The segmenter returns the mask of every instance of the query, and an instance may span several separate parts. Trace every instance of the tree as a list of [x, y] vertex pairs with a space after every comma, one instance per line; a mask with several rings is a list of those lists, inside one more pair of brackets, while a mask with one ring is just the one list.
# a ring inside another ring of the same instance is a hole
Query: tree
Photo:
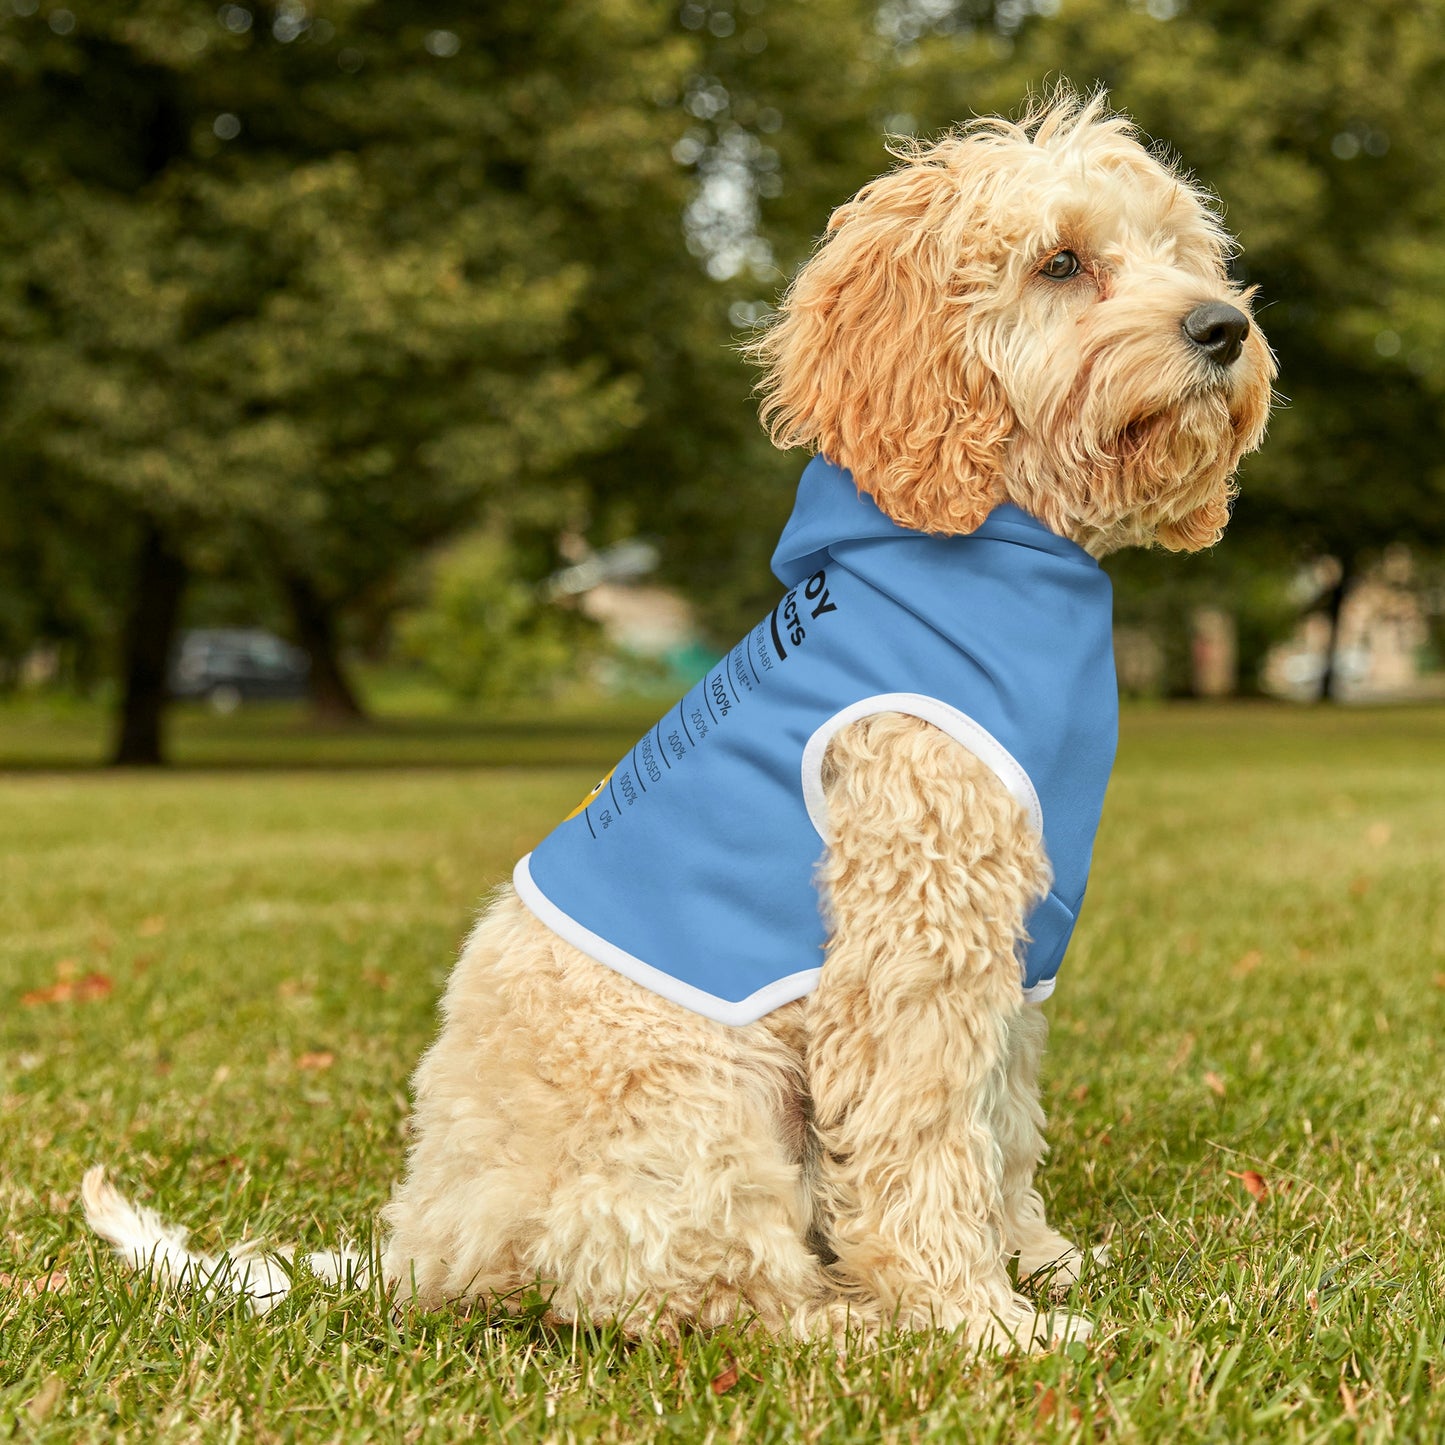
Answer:
[[681, 86], [690, 50], [658, 4], [575, 0], [459, 8], [450, 29], [409, 3], [340, 3], [315, 16], [295, 2], [261, 15], [241, 6], [144, 1], [0, 20], [0, 75], [13, 92], [0, 123], [0, 216], [13, 243], [0, 261], [0, 438], [47, 494], [84, 493], [125, 514], [135, 550], [118, 762], [158, 762], [161, 676], [189, 566], [259, 550], [279, 578], [312, 645], [326, 655], [339, 611], [390, 580], [407, 558], [488, 507], [524, 506], [554, 522], [576, 505], [574, 462], [640, 421], [637, 380], [589, 343], [576, 318], [591, 281], [560, 175], [582, 165], [605, 179], [639, 227], [677, 216], [686, 182], [667, 157], [679, 123], [650, 100], [658, 85]]

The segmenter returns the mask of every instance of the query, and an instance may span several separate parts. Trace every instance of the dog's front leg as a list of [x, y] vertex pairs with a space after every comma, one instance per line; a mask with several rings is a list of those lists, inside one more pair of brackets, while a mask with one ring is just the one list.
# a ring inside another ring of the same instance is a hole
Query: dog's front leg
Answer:
[[978, 1343], [1033, 1345], [1088, 1332], [1085, 1321], [1036, 1317], [1033, 1304], [1014, 1293], [1008, 1278], [1004, 1167], [995, 1114], [1008, 1077], [1009, 1035], [1023, 1005], [1016, 951], [1028, 909], [1048, 883], [1048, 861], [1023, 811], [985, 764], [942, 732], [914, 718], [886, 713], [851, 725], [833, 741], [825, 771], [830, 843], [819, 875], [832, 934], [819, 986], [809, 1002], [809, 1080], [816, 1128], [818, 1213], [843, 1288], [856, 1293], [862, 1312], [891, 1315], [905, 1327], [964, 1326]]

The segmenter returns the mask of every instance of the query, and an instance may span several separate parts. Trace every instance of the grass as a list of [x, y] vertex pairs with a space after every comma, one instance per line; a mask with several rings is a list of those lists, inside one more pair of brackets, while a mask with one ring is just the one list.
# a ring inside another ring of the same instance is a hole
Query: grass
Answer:
[[[129, 1276], [85, 1238], [75, 1207], [84, 1166], [105, 1159], [135, 1196], [192, 1225], [202, 1247], [251, 1232], [317, 1247], [367, 1230], [403, 1160], [407, 1072], [432, 1032], [435, 997], [478, 900], [611, 761], [646, 715], [462, 725], [440, 719], [332, 740], [299, 729], [290, 714], [185, 720], [176, 751], [192, 768], [159, 777], [39, 769], [0, 777], [0, 1437], [74, 1441], [792, 1440], [1435, 1441], [1445, 1438], [1445, 1188], [1441, 1042], [1445, 1032], [1445, 710], [1303, 711], [1242, 707], [1128, 712], [1087, 908], [1056, 999], [1046, 1090], [1054, 1149], [1044, 1188], [1065, 1232], [1113, 1245], [1076, 1300], [1100, 1326], [1090, 1345], [1035, 1359], [978, 1362], [952, 1337], [909, 1337], [840, 1363], [830, 1351], [718, 1335], [674, 1350], [454, 1311], [395, 1319], [372, 1292], [328, 1290], [308, 1278], [264, 1321], [224, 1304], [165, 1296]], [[85, 717], [38, 745], [32, 716], [0, 720], [0, 757], [78, 764]]]

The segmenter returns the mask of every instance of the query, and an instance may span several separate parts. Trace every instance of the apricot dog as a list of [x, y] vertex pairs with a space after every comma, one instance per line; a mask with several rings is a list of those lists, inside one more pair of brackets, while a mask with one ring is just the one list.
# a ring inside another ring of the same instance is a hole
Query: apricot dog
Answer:
[[[831, 506], [854, 509], [878, 547], [914, 547], [974, 586], [965, 559], [1022, 540], [1032, 550], [1015, 601], [1046, 631], [1054, 596], [1027, 567], [1074, 568], [1057, 574], [1105, 599], [1089, 650], [1068, 642], [1080, 624], [1059, 604], [1054, 687], [1036, 670], [1011, 725], [1026, 734], [1076, 726], [1072, 689], [1086, 689], [1098, 717], [1069, 885], [1057, 877], [1048, 791], [1013, 755], [1017, 748], [961, 706], [922, 697], [916, 677], [890, 683], [885, 659], [866, 703], [831, 714], [830, 730], [816, 732], [809, 804], [820, 837], [797, 885], [808, 892], [823, 950], [739, 1002], [706, 981], [729, 971], [717, 934], [690, 939], [670, 884], [639, 885], [640, 910], [672, 911], [684, 958], [670, 973], [558, 899], [541, 872], [549, 843], [489, 904], [462, 952], [442, 1003], [443, 1028], [415, 1074], [415, 1115], [406, 1177], [387, 1208], [383, 1271], [398, 1294], [425, 1303], [511, 1296], [542, 1283], [557, 1318], [621, 1318], [630, 1329], [672, 1332], [747, 1318], [772, 1332], [839, 1338], [894, 1326], [963, 1328], [972, 1344], [1028, 1347], [1080, 1336], [1089, 1328], [1015, 1293], [1007, 1263], [1071, 1280], [1081, 1254], [1047, 1223], [1034, 1175], [1044, 1151], [1038, 1073], [1057, 956], [1032, 983], [1025, 957], [1042, 936], [1056, 956], [1073, 921], [1113, 745], [1104, 554], [1126, 545], [1210, 547], [1222, 535], [1238, 460], [1262, 439], [1274, 363], [1226, 266], [1231, 246], [1213, 204], [1102, 100], [1057, 93], [1018, 122], [984, 118], [931, 144], [908, 144], [898, 164], [838, 210], [753, 350], [764, 369], [763, 414], [775, 443], [819, 453]], [[825, 586], [859, 585], [854, 553], [837, 546], [798, 560], [790, 610], [750, 633], [755, 681], [833, 623], [813, 611]], [[597, 834], [627, 811], [629, 779], [645, 790], [652, 768], [685, 800], [702, 690], [567, 825]], [[155, 1217], [133, 1210], [92, 1170], [85, 1193], [92, 1223], [133, 1260], [166, 1249]], [[974, 657], [1012, 645], [1013, 610], [981, 612], [961, 645]], [[753, 682], [724, 672], [741, 718]], [[1071, 741], [1051, 787], [1068, 791]]]

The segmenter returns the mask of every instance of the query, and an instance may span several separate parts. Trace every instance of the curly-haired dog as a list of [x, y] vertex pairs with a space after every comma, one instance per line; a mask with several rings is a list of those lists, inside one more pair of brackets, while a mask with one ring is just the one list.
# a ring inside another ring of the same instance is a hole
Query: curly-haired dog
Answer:
[[[1079, 1253], [1048, 1225], [1033, 1179], [1044, 1148], [1037, 1079], [1046, 1026], [1040, 1009], [1074, 923], [1115, 740], [1108, 584], [1095, 559], [1128, 543], [1194, 550], [1214, 543], [1227, 521], [1233, 470], [1265, 430], [1273, 358], [1225, 270], [1230, 244], [1209, 201], [1102, 104], [1060, 94], [1017, 124], [989, 118], [902, 153], [901, 163], [840, 208], [753, 351], [765, 369], [763, 414], [778, 445], [817, 451], [774, 564], [789, 590], [781, 603], [525, 861], [475, 927], [445, 993], [442, 1032], [417, 1069], [410, 1166], [385, 1213], [387, 1280], [422, 1303], [512, 1295], [543, 1281], [557, 1318], [614, 1317], [641, 1331], [750, 1318], [770, 1330], [839, 1337], [850, 1328], [961, 1326], [980, 1344], [1034, 1343], [1086, 1333], [1084, 1320], [1038, 1316], [1006, 1270], [1077, 1272]], [[85, 1193], [93, 1224], [133, 1258], [177, 1244], [91, 1172]]]

